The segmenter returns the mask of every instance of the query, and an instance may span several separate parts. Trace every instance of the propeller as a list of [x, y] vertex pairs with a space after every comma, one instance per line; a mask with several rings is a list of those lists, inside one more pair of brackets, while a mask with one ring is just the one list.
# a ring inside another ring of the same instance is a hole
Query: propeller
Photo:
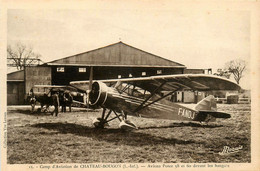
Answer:
[[87, 94], [87, 106], [89, 109], [90, 101], [90, 93], [92, 89], [93, 79], [93, 66], [91, 66], [90, 69], [89, 83], [89, 87], [87, 91], [86, 90]]

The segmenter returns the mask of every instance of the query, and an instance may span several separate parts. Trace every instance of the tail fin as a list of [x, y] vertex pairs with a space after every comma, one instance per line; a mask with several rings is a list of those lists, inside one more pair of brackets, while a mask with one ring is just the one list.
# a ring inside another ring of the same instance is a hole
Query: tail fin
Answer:
[[216, 103], [215, 99], [213, 95], [211, 95], [207, 96], [207, 97], [203, 99], [199, 102], [197, 104], [194, 108], [195, 110], [202, 111], [215, 111], [217, 110]]
[[230, 114], [229, 114], [222, 112], [217, 112], [217, 107], [215, 99], [213, 95], [209, 95], [211, 96], [208, 96], [199, 102], [197, 104], [194, 108], [195, 110], [199, 111], [198, 117], [197, 120], [204, 121], [214, 121], [216, 117], [217, 118], [229, 118], [231, 117]]

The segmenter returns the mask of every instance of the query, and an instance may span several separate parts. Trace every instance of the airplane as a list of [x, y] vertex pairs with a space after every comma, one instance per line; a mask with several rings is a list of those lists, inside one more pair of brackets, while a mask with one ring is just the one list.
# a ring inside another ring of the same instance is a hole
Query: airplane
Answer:
[[[104, 128], [111, 120], [118, 119], [120, 122], [119, 127], [126, 130], [137, 129], [139, 128], [126, 117], [129, 115], [139, 117], [150, 118], [176, 120], [198, 122], [209, 122], [214, 121], [218, 118], [231, 118], [230, 114], [218, 111], [217, 110], [216, 102], [214, 96], [210, 95], [199, 102], [193, 107], [188, 107], [178, 103], [165, 99], [169, 96], [178, 91], [189, 90], [201, 91], [220, 90], [240, 90], [240, 86], [232, 81], [218, 76], [201, 74], [189, 74], [167, 75], [131, 78], [99, 80], [93, 80], [93, 70], [90, 74], [90, 79], [86, 81], [74, 81], [70, 82], [70, 85], [76, 88], [85, 89], [88, 94], [88, 101], [90, 107], [101, 107], [103, 110], [101, 117], [94, 119], [93, 124], [96, 128]], [[109, 117], [114, 113], [114, 117]]]
[[34, 108], [36, 104], [36, 102], [39, 102], [41, 106], [42, 107], [38, 110], [40, 111], [43, 112], [48, 112], [49, 106], [53, 106], [53, 102], [52, 95], [56, 93], [56, 92], [63, 93], [69, 92], [73, 97], [74, 101], [73, 99], [72, 103], [79, 105], [77, 106], [81, 106], [86, 107], [82, 100], [80, 101], [74, 100], [77, 99], [83, 99], [83, 98], [85, 91], [78, 88], [76, 90], [74, 87], [62, 85], [34, 85], [31, 89], [29, 93], [27, 98], [30, 102], [32, 107], [32, 112], [34, 112]]

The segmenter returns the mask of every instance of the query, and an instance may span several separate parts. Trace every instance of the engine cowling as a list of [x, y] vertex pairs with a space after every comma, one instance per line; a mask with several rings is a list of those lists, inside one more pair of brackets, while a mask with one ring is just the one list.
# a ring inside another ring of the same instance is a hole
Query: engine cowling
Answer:
[[92, 89], [89, 95], [90, 104], [93, 105], [103, 105], [106, 101], [107, 99], [108, 89], [107, 85], [102, 82], [97, 81], [92, 84]]
[[[105, 83], [99, 81], [95, 81], [92, 85], [92, 88], [89, 95], [90, 105], [97, 107], [97, 106], [107, 108], [115, 111], [118, 112], [124, 111], [126, 113], [130, 113], [134, 112], [131, 110], [134, 109], [139, 105], [137, 104], [131, 104], [131, 100], [130, 96], [128, 99], [127, 95], [122, 96], [116, 89], [112, 87], [108, 87]], [[131, 106], [134, 105], [136, 106]]]

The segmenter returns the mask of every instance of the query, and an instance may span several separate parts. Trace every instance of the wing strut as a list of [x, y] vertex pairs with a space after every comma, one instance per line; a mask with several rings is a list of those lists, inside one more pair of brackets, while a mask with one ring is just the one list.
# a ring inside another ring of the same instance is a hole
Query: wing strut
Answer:
[[139, 110], [135, 111], [138, 112], [138, 111], [147, 107], [159, 101], [172, 94], [177, 91], [179, 90], [175, 90], [173, 91], [172, 91], [161, 97], [152, 102], [147, 104], [148, 105], [142, 106]]
[[[155, 101], [151, 102], [148, 104], [144, 106], [141, 106], [141, 107], [140, 106], [138, 107], [139, 109], [134, 112], [137, 112], [140, 111], [141, 109], [143, 109], [157, 102], [157, 101], [160, 101], [162, 99], [172, 94], [175, 92], [179, 90], [175, 90], [168, 93], [165, 95], [155, 100]], [[140, 108], [139, 107], [140, 107]]]
[[124, 93], [131, 85], [132, 84], [127, 84], [123, 89], [122, 91], [119, 91], [120, 94]]
[[143, 108], [143, 106], [148, 100], [152, 98], [157, 91], [161, 88], [162, 88], [163, 84], [164, 86], [167, 81], [163, 81], [165, 82], [161, 83], [161, 85], [156, 88], [150, 95], [150, 96], [145, 99], [134, 111], [135, 112], [136, 112]]

